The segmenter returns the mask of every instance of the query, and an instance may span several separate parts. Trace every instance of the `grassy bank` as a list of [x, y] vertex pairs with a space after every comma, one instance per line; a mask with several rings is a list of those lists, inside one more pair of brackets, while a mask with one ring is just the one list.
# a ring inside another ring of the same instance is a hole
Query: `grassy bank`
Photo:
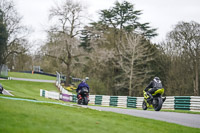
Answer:
[[188, 133], [188, 132], [192, 133], [196, 133], [200, 132], [200, 129], [192, 128], [160, 121], [147, 119], [114, 113], [98, 111], [85, 108], [69, 107], [58, 105], [40, 103], [36, 103], [21, 101], [17, 101], [5, 99], [0, 99], [0, 132], [4, 132], [8, 133], [12, 132], [19, 133], [36, 133], [34, 132], [41, 133], [60, 133], [64, 132], [75, 133], [85, 132], [90, 133], [123, 133], [145, 133], [151, 131], [151, 132], [174, 133]]
[[46, 98], [42, 97], [40, 97], [40, 89], [42, 89], [50, 91], [57, 91], [58, 93], [58, 90], [55, 85], [54, 83], [48, 83], [34, 82], [24, 81], [8, 80], [1, 80], [0, 82], [6, 90], [12, 91], [11, 92], [14, 96], [28, 98], [40, 100], [47, 100]]
[[52, 80], [56, 80], [56, 77], [49, 76], [38, 74], [25, 73], [15, 72], [8, 72], [8, 77], [24, 78], [31, 79], [37, 79]]

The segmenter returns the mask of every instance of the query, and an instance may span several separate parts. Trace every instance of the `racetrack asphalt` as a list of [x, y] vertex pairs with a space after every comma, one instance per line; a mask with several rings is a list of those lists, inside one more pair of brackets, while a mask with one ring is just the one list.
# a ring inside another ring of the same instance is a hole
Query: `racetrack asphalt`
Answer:
[[151, 119], [164, 121], [167, 122], [174, 123], [190, 127], [199, 128], [200, 128], [200, 114], [195, 114], [181, 113], [171, 112], [155, 111], [141, 110], [131, 109], [113, 108], [107, 107], [91, 106], [81, 105], [82, 107], [89, 108], [101, 111], [106, 111], [113, 112], [117, 113], [130, 115], [140, 117], [147, 118]]
[[26, 81], [38, 82], [42, 82], [53, 83], [57, 82], [54, 80], [48, 80], [36, 79], [32, 79], [20, 78], [16, 78], [12, 77], [9, 79], [13, 80], [17, 80]]

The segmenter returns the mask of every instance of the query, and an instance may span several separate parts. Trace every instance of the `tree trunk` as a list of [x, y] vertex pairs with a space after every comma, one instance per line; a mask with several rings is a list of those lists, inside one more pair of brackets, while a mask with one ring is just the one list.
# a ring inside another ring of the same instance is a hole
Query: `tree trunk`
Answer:
[[198, 59], [195, 64], [195, 84], [194, 91], [194, 95], [197, 96], [199, 95], [199, 87], [198, 89], [199, 85], [199, 76], [198, 63]]
[[133, 95], [132, 94], [132, 84], [133, 80], [132, 82], [133, 76], [133, 69], [134, 57], [134, 53], [132, 54], [131, 65], [131, 69], [129, 81], [129, 96]]
[[68, 63], [67, 66], [67, 70], [66, 81], [65, 86], [69, 86], [70, 82], [71, 71], [70, 66], [71, 68], [71, 64]]
[[132, 73], [131, 71], [129, 82], [129, 96], [133, 95], [132, 94]]
[[66, 80], [66, 84], [64, 85], [69, 86], [70, 82], [71, 70], [71, 65], [72, 59], [71, 54], [72, 53], [68, 52], [67, 62], [66, 66], [67, 64], [67, 71]]
[[67, 62], [66, 60], [67, 70], [66, 81], [65, 85], [68, 86], [70, 85], [70, 79], [71, 73], [71, 69], [72, 57], [70, 49], [71, 51], [71, 49], [69, 45], [67, 40], [65, 40], [67, 53]]

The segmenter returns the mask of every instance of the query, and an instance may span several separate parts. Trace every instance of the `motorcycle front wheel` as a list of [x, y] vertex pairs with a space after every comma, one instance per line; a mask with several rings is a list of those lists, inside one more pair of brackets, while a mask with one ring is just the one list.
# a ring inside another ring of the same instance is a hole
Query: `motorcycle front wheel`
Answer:
[[144, 100], [142, 106], [143, 110], [147, 110], [147, 106], [145, 101]]
[[163, 98], [159, 97], [155, 99], [153, 99], [153, 106], [155, 111], [160, 111], [162, 107], [162, 102], [163, 104], [162, 99]]

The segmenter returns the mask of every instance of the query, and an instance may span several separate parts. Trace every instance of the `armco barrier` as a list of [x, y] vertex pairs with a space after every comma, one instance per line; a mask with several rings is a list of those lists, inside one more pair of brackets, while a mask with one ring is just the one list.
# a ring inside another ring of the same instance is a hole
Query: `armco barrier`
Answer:
[[118, 96], [110, 96], [110, 106], [117, 106], [118, 100]]
[[45, 90], [40, 89], [40, 96], [46, 97], [45, 96]]
[[61, 94], [62, 97], [61, 98], [63, 101], [70, 102], [71, 98], [70, 100], [70, 95], [66, 94]]
[[200, 111], [200, 96], [191, 96], [190, 103], [190, 110], [195, 111]]
[[[110, 106], [120, 107], [127, 108], [142, 108], [143, 97], [139, 97], [121, 96], [115, 96], [97, 95], [90, 95], [89, 98], [90, 99], [89, 104], [95, 105]], [[162, 107], [162, 109], [179, 110], [185, 110], [200, 111], [200, 96], [168, 96], [165, 101]], [[64, 94], [56, 92], [52, 92], [41, 89], [40, 92], [40, 96], [42, 96], [46, 98], [57, 99], [57, 100], [59, 99], [68, 102], [77, 102], [77, 95], [73, 94]]]
[[126, 108], [127, 106], [127, 96], [118, 96], [118, 100], [117, 107], [121, 107]]
[[175, 96], [174, 99], [175, 97], [174, 102], [175, 102], [174, 109], [189, 110], [190, 110], [190, 96]]
[[127, 107], [132, 108], [136, 108], [136, 105], [137, 101], [136, 103], [137, 99], [136, 97], [132, 97], [128, 96], [127, 99]]
[[142, 104], [144, 99], [143, 97], [137, 97], [136, 104], [136, 108], [142, 108]]
[[104, 95], [103, 94], [102, 99], [101, 105], [104, 106], [110, 106], [110, 96], [106, 96]]
[[90, 95], [89, 98], [90, 102], [89, 100], [89, 104], [90, 104], [94, 105], [95, 103], [95, 95]]
[[102, 103], [102, 95], [96, 95], [95, 98], [95, 105], [101, 105]]
[[72, 102], [75, 102], [76, 104], [77, 100], [77, 95], [72, 95]]
[[49, 98], [59, 100], [60, 98], [60, 93], [47, 91], [45, 90], [40, 89], [40, 96], [42, 96], [46, 98]]
[[171, 96], [167, 97], [162, 107], [164, 109], [170, 109], [174, 110], [174, 104], [175, 106], [174, 100], [174, 96]]

